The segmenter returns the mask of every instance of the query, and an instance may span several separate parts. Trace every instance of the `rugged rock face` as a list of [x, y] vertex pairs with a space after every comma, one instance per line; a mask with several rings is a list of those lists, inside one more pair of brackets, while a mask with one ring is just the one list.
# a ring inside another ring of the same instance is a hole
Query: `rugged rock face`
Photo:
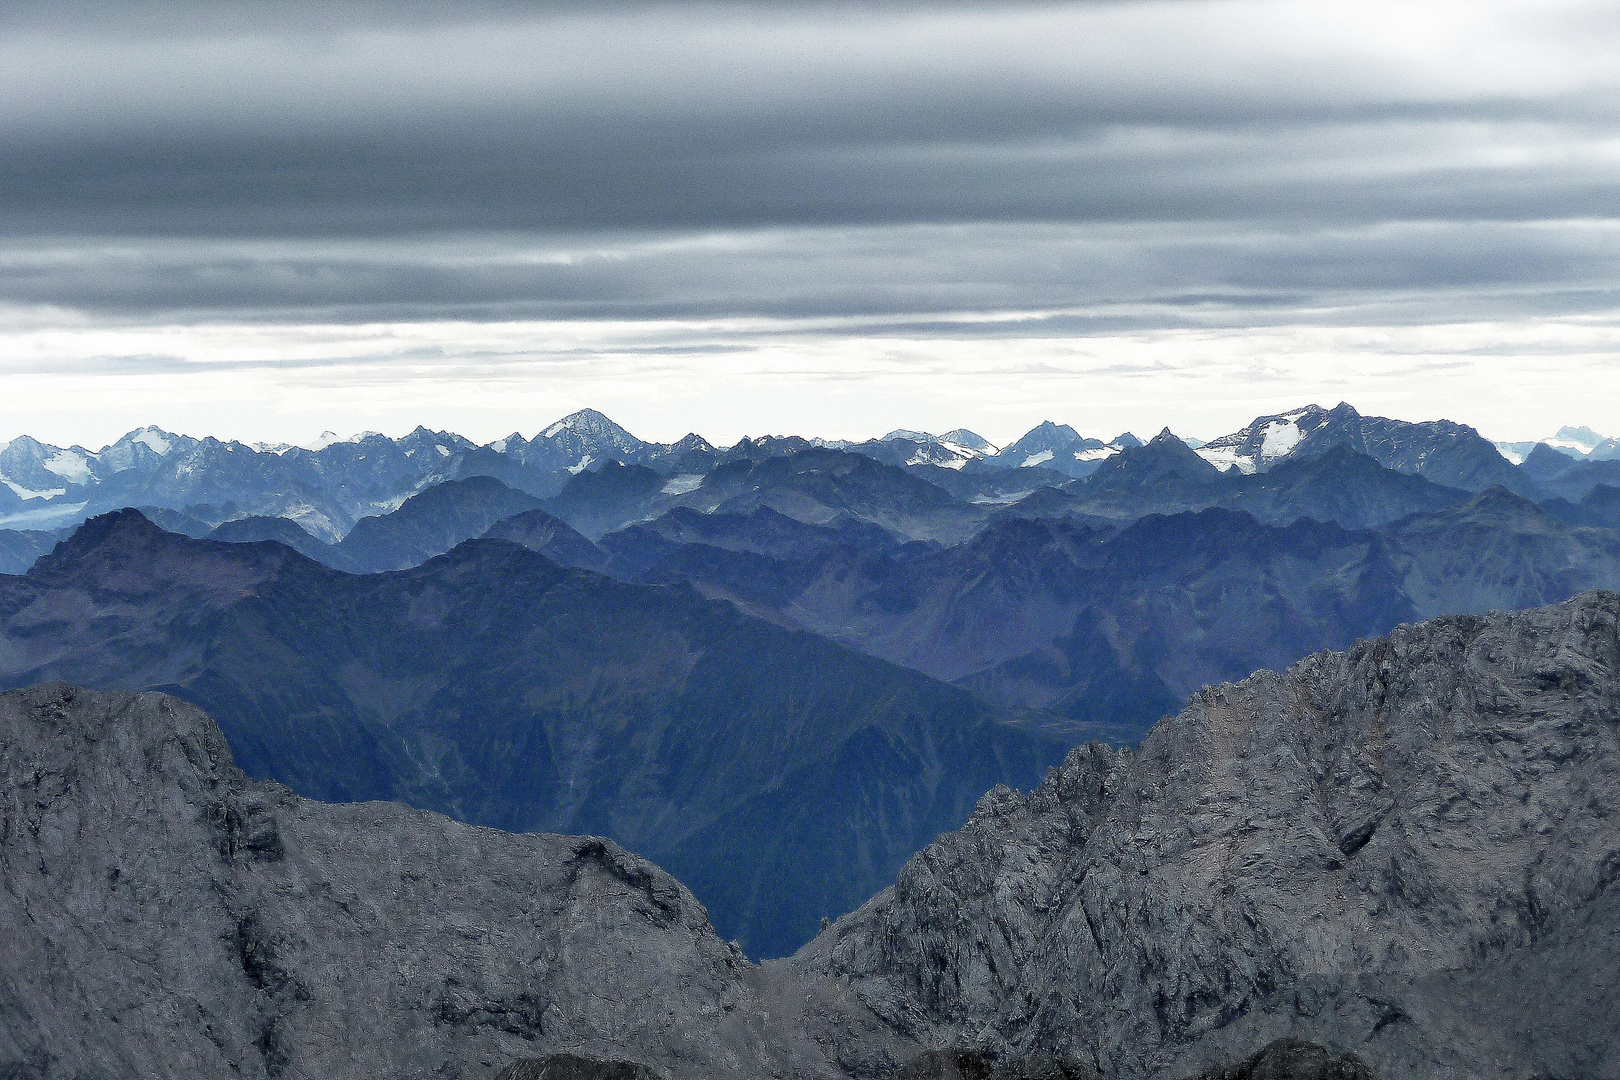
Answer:
[[488, 1078], [515, 1060], [565, 1052], [610, 1061], [635, 1058], [674, 1078], [836, 1077], [841, 1074], [821, 1047], [794, 1036], [796, 1011], [813, 1006], [825, 1030], [885, 1061], [895, 1040], [831, 999], [784, 993], [711, 930], [702, 906], [671, 876], [604, 839], [497, 833], [391, 803], [324, 805], [296, 797], [277, 785], [249, 781], [234, 767], [220, 731], [198, 710], [164, 694], [91, 692], [53, 684], [0, 695], [0, 1076], [44, 1080], [111, 1080], [129, 1077]]
[[663, 1080], [661, 1074], [638, 1062], [599, 1060], [566, 1053], [515, 1062], [501, 1071], [495, 1080]]
[[1279, 1039], [1232, 1068], [1208, 1070], [1195, 1080], [1375, 1080], [1374, 1074], [1359, 1057], [1352, 1053], [1336, 1056], [1320, 1045], [1293, 1039]]
[[912, 1060], [894, 1074], [893, 1080], [1097, 1080], [1097, 1073], [1089, 1064], [1076, 1060], [1068, 1060], [1042, 1055], [1009, 1061], [998, 1067], [977, 1050], [949, 1049], [927, 1051]]
[[1003, 788], [986, 795], [970, 824], [914, 857], [891, 888], [825, 932], [791, 961], [798, 972], [846, 987], [899, 1030], [928, 1045], [974, 1046], [1004, 1059], [1041, 1051], [1087, 1057], [1107, 1076], [1185, 1075], [1241, 1058], [1281, 1035], [1357, 1052], [1385, 1079], [1620, 1075], [1620, 785], [1620, 596], [1592, 593], [1537, 612], [1444, 618], [1196, 695], [1183, 713], [1160, 724], [1134, 754], [1083, 746], [1027, 797]]

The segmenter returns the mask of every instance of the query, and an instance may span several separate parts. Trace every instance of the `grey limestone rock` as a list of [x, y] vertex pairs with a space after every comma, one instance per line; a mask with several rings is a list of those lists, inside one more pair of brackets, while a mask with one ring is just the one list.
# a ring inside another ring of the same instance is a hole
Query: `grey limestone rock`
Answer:
[[497, 1075], [496, 1080], [663, 1080], [661, 1074], [638, 1062], [594, 1059], [566, 1053], [527, 1059], [510, 1064]]
[[977, 1050], [954, 1048], [945, 1050], [930, 1050], [916, 1057], [894, 1074], [893, 1080], [1098, 1080], [1096, 1071], [1089, 1065], [1078, 1060], [1057, 1058], [1050, 1055], [1036, 1055], [995, 1064]]
[[912, 858], [893, 887], [833, 925], [791, 960], [801, 975], [836, 982], [923, 1045], [976, 1047], [999, 1061], [1038, 1052], [1079, 1055], [1116, 1077], [1185, 1076], [1244, 1056], [1282, 1036], [1355, 1052], [1385, 1080], [1620, 1076], [1620, 663], [1620, 596], [1597, 592], [1532, 612], [1439, 619], [1197, 694], [1181, 714], [1160, 724], [1135, 753], [1082, 746], [1028, 796], [1001, 788], [986, 794], [969, 823]]
[[1286, 1037], [1275, 1041], [1234, 1067], [1207, 1071], [1194, 1080], [1376, 1080], [1373, 1073], [1361, 1059], [1352, 1053], [1336, 1056], [1320, 1045]]
[[[275, 784], [249, 781], [233, 766], [222, 734], [201, 711], [160, 693], [91, 693], [58, 682], [0, 695], [0, 1076], [29, 1080], [197, 1077], [488, 1078], [513, 1060], [561, 1052], [647, 1062], [671, 1078], [836, 1077], [841, 1072], [822, 1048], [794, 1037], [796, 1011], [808, 1006], [714, 935], [702, 906], [675, 879], [606, 839], [498, 832], [390, 803], [322, 804], [299, 798]], [[885, 1034], [838, 1028], [839, 1004], [829, 999], [815, 1005], [828, 1030], [881, 1056]]]

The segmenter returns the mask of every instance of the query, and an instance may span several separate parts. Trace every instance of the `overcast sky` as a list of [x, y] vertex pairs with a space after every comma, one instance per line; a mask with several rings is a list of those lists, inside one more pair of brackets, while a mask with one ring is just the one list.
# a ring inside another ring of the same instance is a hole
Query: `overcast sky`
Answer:
[[1264, 413], [1314, 401], [1416, 420], [1447, 415], [1501, 438], [1536, 438], [1567, 422], [1620, 433], [1620, 5], [1606, 2], [1350, 2], [806, 3], [41, 3], [7, 0], [0, 26], [0, 433], [96, 446], [148, 421], [191, 434], [302, 441], [325, 429], [403, 431], [421, 422], [487, 440], [590, 404], [649, 439], [697, 430], [720, 442], [772, 430], [846, 437], [967, 425], [1000, 442], [1049, 417], [1098, 435], [1171, 428], [1210, 438]]

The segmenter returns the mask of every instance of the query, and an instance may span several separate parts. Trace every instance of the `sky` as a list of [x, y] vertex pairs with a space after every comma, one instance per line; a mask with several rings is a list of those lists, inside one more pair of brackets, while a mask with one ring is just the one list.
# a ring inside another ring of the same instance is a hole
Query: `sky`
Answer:
[[1167, 0], [1041, 4], [978, 2], [307, 2], [8, 0], [0, 19], [0, 433], [96, 447], [148, 422], [191, 434], [298, 443], [324, 431], [448, 429], [487, 441], [589, 405], [648, 439], [792, 432], [836, 438], [967, 426], [1000, 443], [1049, 418], [1104, 438], [1125, 430], [1215, 437], [1270, 411], [1348, 400], [1366, 414], [1463, 420], [1495, 439], [1535, 439], [1569, 423], [1620, 434], [1620, 4], [1606, 2]]

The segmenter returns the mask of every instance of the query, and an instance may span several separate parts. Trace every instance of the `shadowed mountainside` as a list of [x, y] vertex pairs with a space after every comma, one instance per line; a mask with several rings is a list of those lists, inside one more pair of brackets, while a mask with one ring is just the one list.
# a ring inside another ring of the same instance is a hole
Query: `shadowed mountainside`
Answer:
[[505, 829], [589, 832], [613, 837], [681, 874], [708, 903], [717, 925], [757, 954], [781, 954], [810, 937], [821, 918], [848, 910], [888, 880], [909, 854], [966, 817], [980, 791], [998, 782], [1029, 784], [1062, 755], [1062, 742], [1003, 722], [1007, 715], [968, 693], [826, 641], [751, 618], [684, 585], [651, 588], [568, 569], [508, 541], [472, 541], [411, 571], [358, 576], [323, 568], [279, 544], [228, 544], [174, 537], [129, 510], [90, 521], [22, 578], [0, 578], [0, 684], [15, 686], [57, 678], [100, 688], [162, 688], [202, 705], [220, 722], [244, 770], [327, 800], [394, 799]]

